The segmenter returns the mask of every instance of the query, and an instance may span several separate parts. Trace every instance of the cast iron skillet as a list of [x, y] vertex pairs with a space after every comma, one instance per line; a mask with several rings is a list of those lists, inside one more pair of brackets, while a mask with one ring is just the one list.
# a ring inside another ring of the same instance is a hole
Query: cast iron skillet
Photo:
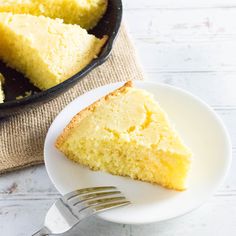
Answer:
[[[0, 105], [0, 117], [3, 117], [11, 115], [39, 105], [49, 101], [62, 93], [66, 91], [73, 86], [92, 70], [106, 61], [112, 49], [113, 43], [116, 37], [121, 23], [122, 13], [122, 4], [121, 0], [108, 0], [108, 8], [105, 15], [94, 29], [89, 32], [92, 33], [98, 37], [101, 37], [108, 34], [109, 38], [102, 50], [99, 56], [95, 59], [81, 71], [76, 74], [58, 85], [44, 91], [41, 91], [28, 82], [28, 80], [21, 74], [10, 68], [5, 66], [4, 64], [0, 62], [0, 71], [6, 79], [4, 84], [5, 102]], [[18, 100], [16, 100], [16, 97], [24, 94], [27, 91], [32, 91], [32, 95]]]

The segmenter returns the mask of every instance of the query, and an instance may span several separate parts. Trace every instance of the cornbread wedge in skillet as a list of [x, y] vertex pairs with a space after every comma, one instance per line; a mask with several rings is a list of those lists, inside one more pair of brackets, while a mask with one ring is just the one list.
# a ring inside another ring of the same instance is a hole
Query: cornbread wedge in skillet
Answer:
[[65, 23], [75, 24], [79, 24], [82, 28], [89, 29], [93, 28], [97, 24], [104, 14], [107, 8], [108, 0], [0, 0], [0, 12], [10, 12], [16, 14], [29, 14], [38, 16], [41, 15], [46, 16], [52, 18], [59, 18], [63, 19]]
[[78, 25], [64, 24], [62, 19], [53, 19], [42, 16], [35, 16], [24, 14], [0, 13], [0, 59], [2, 60], [9, 66], [24, 74], [33, 84], [42, 90], [50, 88], [60, 83], [69, 78], [81, 70], [95, 58], [96, 58], [106, 41], [107, 37], [105, 36], [101, 39], [97, 38], [93, 35], [87, 33], [87, 31]]

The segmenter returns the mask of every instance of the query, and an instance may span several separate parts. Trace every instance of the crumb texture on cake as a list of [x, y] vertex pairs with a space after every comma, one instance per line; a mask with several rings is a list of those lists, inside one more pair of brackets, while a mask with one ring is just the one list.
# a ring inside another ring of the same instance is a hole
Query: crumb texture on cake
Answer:
[[62, 19], [53, 19], [42, 16], [35, 16], [24, 14], [0, 13], [0, 58], [9, 66], [19, 71], [29, 78], [34, 85], [43, 90], [50, 88], [60, 83], [69, 78], [85, 67], [87, 65], [98, 55], [102, 47], [106, 41], [106, 37], [99, 39], [92, 35], [88, 34], [86, 30], [81, 28], [79, 25], [64, 24]]
[[133, 87], [131, 81], [122, 87], [96, 102], [76, 115], [58, 138], [55, 146], [66, 155], [70, 159], [81, 164], [88, 166], [94, 170], [102, 170], [116, 175], [129, 176], [132, 178], [159, 184], [165, 187], [177, 190], [184, 190], [186, 187], [186, 181], [191, 161], [191, 153], [181, 140], [171, 125], [165, 113], [151, 95], [145, 91]]
[[107, 8], [107, 0], [0, 0], [0, 12], [11, 12], [17, 14], [29, 14], [38, 16], [43, 15], [52, 18], [59, 18], [63, 19], [65, 23], [75, 24], [79, 24], [82, 28], [89, 29], [93, 28], [97, 24], [104, 14]]

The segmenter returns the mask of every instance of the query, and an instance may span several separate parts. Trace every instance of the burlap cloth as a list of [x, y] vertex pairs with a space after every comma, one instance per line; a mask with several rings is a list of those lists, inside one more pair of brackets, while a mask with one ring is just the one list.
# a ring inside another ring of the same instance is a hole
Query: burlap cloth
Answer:
[[0, 173], [3, 173], [25, 167], [43, 163], [43, 149], [44, 141], [48, 128], [55, 117], [67, 104], [80, 95], [94, 88], [110, 83], [119, 81], [136, 80], [136, 79], [141, 80], [143, 77], [139, 64], [137, 61], [134, 50], [126, 31], [123, 26], [122, 26], [114, 47], [112, 54], [107, 62], [94, 70], [74, 87], [59, 97], [48, 103], [26, 112], [0, 120]]

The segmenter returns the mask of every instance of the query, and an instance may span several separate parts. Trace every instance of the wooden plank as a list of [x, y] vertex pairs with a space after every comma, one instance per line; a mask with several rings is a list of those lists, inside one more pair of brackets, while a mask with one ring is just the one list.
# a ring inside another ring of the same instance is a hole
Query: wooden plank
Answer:
[[[156, 235], [167, 236], [178, 235], [187, 236], [212, 235], [216, 236], [227, 235], [231, 236], [236, 235], [236, 226], [235, 222], [236, 214], [236, 196], [218, 196], [212, 198], [200, 208], [187, 215], [166, 222], [137, 226], [122, 225], [106, 222], [93, 217], [85, 221], [69, 233], [64, 234], [70, 236], [74, 235], [89, 236], [97, 235], [95, 236], [138, 236], [147, 235], [152, 236]], [[39, 228], [43, 220], [47, 210], [53, 202], [52, 200], [30, 200], [26, 201], [10, 201], [0, 202], [0, 229], [1, 235], [18, 236], [30, 235]]]
[[[135, 45], [139, 54], [141, 62], [146, 72], [176, 72], [229, 71], [236, 71], [236, 23], [235, 19], [236, 9], [224, 9], [184, 10], [179, 11], [171, 10], [161, 10], [149, 9], [151, 10], [133, 11], [126, 11], [124, 19], [128, 24], [128, 28], [134, 40]], [[144, 19], [138, 23], [137, 25], [137, 19]]]
[[42, 224], [47, 210], [52, 204], [55, 200], [47, 201], [49, 200], [39, 201], [32, 200], [27, 202], [15, 201], [11, 202], [7, 201], [0, 202], [0, 229], [1, 235], [12, 236], [24, 236], [33, 234]]
[[226, 43], [218, 42], [198, 43], [192, 42], [186, 43], [170, 43], [172, 44], [159, 43], [152, 40], [140, 39], [135, 39], [135, 45], [137, 49], [139, 56], [141, 62], [143, 66], [145, 71], [150, 72], [203, 72], [226, 71], [235, 71], [236, 65], [236, 46], [235, 41], [225, 42]]
[[125, 9], [137, 9], [135, 10], [142, 9], [151, 9], [155, 8], [168, 9], [179, 9], [186, 8], [190, 9], [201, 8], [228, 8], [235, 7], [236, 5], [235, 1], [233, 0], [223, 0], [225, 1], [219, 0], [210, 0], [206, 1], [202, 0], [190, 0], [192, 1], [186, 0], [177, 0], [179, 1], [173, 0], [157, 0], [159, 1], [153, 0], [123, 0], [123, 4]]
[[138, 236], [145, 235], [153, 236], [156, 235], [166, 236], [179, 235], [186, 235], [190, 236], [209, 235], [220, 236], [224, 235], [231, 236], [236, 235], [236, 226], [235, 222], [236, 216], [236, 197], [214, 197], [200, 208], [196, 210], [191, 213], [179, 218], [169, 221], [155, 224], [138, 226], [132, 226], [132, 235]]
[[[202, 42], [209, 41], [220, 41], [227, 40], [233, 36], [235, 40], [236, 27], [235, 16], [236, 8], [222, 9], [194, 9], [190, 10], [182, 9], [178, 11], [174, 10], [164, 10], [152, 8], [147, 10], [143, 9], [139, 11], [135, 10], [126, 10], [124, 13], [124, 21], [128, 24], [130, 32], [135, 36], [146, 38], [150, 38], [156, 35], [156, 42], [172, 42], [197, 41]], [[137, 23], [137, 19], [143, 19]]]
[[[46, 194], [45, 196], [47, 199], [49, 195], [53, 194], [57, 194], [57, 191], [48, 177], [44, 165], [40, 165], [33, 167], [24, 169], [0, 176], [0, 199], [5, 197], [9, 195], [14, 195], [25, 194], [34, 195], [36, 194], [38, 196], [42, 194]], [[19, 198], [19, 195], [15, 197]]]

